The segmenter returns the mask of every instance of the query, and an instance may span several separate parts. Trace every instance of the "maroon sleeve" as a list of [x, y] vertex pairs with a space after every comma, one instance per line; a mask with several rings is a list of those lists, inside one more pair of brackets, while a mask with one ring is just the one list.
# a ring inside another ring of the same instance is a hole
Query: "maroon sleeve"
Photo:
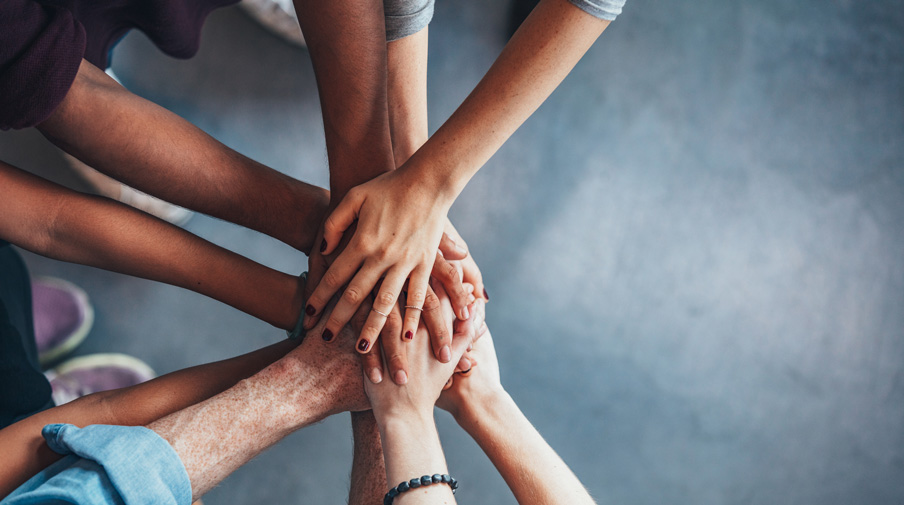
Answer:
[[34, 126], [47, 119], [65, 97], [75, 78], [85, 50], [86, 38], [84, 29], [68, 10], [45, 6], [31, 0], [0, 0], [0, 130], [19, 129]]

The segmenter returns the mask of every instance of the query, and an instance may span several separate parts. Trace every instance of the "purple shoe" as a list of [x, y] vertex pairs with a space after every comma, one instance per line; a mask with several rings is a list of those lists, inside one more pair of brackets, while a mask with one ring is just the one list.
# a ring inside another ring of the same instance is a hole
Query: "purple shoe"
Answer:
[[34, 329], [40, 363], [44, 365], [61, 358], [75, 349], [86, 337], [94, 322], [94, 311], [85, 292], [73, 284], [58, 278], [45, 277], [33, 279], [31, 284], [33, 305]]
[[155, 377], [155, 373], [148, 365], [134, 357], [122, 354], [94, 354], [75, 358], [65, 362], [58, 367], [45, 373], [52, 387], [52, 396], [56, 405], [62, 405], [83, 396], [93, 393], [132, 386], [146, 381]]

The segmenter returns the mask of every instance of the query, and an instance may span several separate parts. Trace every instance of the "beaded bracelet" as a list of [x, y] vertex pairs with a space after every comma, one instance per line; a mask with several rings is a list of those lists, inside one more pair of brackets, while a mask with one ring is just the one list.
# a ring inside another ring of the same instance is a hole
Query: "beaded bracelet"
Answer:
[[443, 483], [448, 484], [451, 488], [454, 495], [458, 487], [458, 481], [447, 474], [434, 474], [433, 476], [425, 475], [419, 478], [414, 478], [409, 481], [405, 481], [390, 490], [385, 496], [383, 501], [384, 505], [391, 505], [396, 497], [402, 493], [412, 489], [437, 483]]

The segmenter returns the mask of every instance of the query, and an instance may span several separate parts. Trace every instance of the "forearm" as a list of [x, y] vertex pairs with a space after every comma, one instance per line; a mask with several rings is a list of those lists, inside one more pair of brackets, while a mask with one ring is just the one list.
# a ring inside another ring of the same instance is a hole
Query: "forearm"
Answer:
[[305, 36], [317, 80], [323, 118], [330, 174], [331, 203], [336, 206], [348, 190], [394, 168], [387, 106], [386, 43], [382, 2], [378, 0], [339, 0], [328, 2], [309, 0], [295, 0], [295, 5], [301, 27]]
[[[409, 481], [414, 478], [419, 478], [424, 475], [448, 474], [447, 467], [431, 410], [417, 415], [405, 415], [379, 420], [380, 431], [386, 468], [387, 483], [393, 487], [404, 481]], [[436, 484], [413, 489], [403, 493], [396, 497], [393, 503], [397, 505], [413, 505], [422, 504], [455, 503], [451, 487], [444, 484]]]
[[376, 505], [380, 504], [388, 488], [386, 480], [386, 476], [379, 430], [372, 411], [351, 412], [354, 448], [348, 504], [353, 505]]
[[419, 32], [404, 38], [387, 43], [388, 79], [388, 103], [394, 160], [397, 167], [405, 163], [428, 139], [427, 76], [428, 44], [428, 27]]
[[306, 353], [299, 361], [288, 356], [219, 395], [153, 422], [147, 426], [168, 441], [182, 461], [191, 480], [193, 497], [197, 499], [243, 464], [293, 431], [323, 419], [340, 408], [337, 399], [342, 393], [343, 384], [337, 384], [332, 370], [314, 356]]
[[608, 21], [598, 19], [584, 12], [565, 0], [542, 0], [512, 38], [485, 76], [458, 109], [413, 157], [409, 163], [418, 168], [426, 185], [447, 199], [454, 200], [470, 179], [516, 130], [546, 99], [568, 74], [608, 25]]
[[0, 443], [6, 464], [0, 466], [0, 497], [4, 496], [62, 456], [49, 449], [40, 433], [46, 424], [67, 423], [82, 427], [93, 424], [102, 424], [135, 426], [148, 424], [162, 417], [209, 398], [229, 388], [285, 355], [296, 344], [287, 340], [239, 357], [177, 371], [129, 388], [93, 394], [29, 417], [0, 431]]
[[329, 196], [326, 191], [303, 183], [251, 160], [230, 149], [178, 116], [129, 92], [91, 64], [83, 61], [75, 81], [61, 104], [49, 119], [39, 126], [39, 130], [54, 143], [98, 170], [133, 187], [176, 204], [268, 234], [302, 251], [310, 252], [317, 229], [324, 216]]
[[456, 419], [480, 446], [493, 463], [511, 489], [520, 504], [584, 504], [591, 505], [595, 503], [581, 483], [560, 457], [548, 444], [526, 418], [508, 394], [501, 390], [487, 394], [483, 399], [468, 403], [468, 408], [456, 414]]
[[297, 278], [271, 269], [208, 242], [179, 228], [113, 201], [72, 191], [0, 162], [0, 184], [5, 195], [0, 204], [0, 236], [27, 250], [56, 259], [93, 266], [186, 288], [221, 301], [281, 328], [287, 329], [293, 327], [301, 310], [302, 292]]

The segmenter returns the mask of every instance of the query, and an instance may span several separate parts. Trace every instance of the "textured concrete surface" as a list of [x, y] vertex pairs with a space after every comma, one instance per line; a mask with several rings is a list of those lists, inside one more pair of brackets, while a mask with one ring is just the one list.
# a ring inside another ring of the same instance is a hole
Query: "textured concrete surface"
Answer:
[[[622, 17], [612, 25], [565, 83], [473, 180], [451, 212], [482, 268], [491, 294], [489, 321], [498, 342], [504, 381], [523, 409], [601, 503], [904, 504], [904, 16], [897, 1], [681, 2], [630, 0]], [[326, 183], [325, 156], [314, 80], [306, 54], [273, 38], [235, 9], [211, 16], [199, 56], [186, 62], [165, 58], [139, 34], [128, 36], [115, 55], [114, 68], [129, 88], [174, 110], [241, 152], [305, 180]], [[158, 284], [28, 256], [33, 272], [63, 276], [85, 287], [98, 307], [97, 325], [79, 353], [114, 351], [133, 353], [163, 372], [240, 353], [281, 338], [280, 331], [210, 300]], [[205, 499], [211, 505], [254, 503], [336, 503], [344, 500], [351, 454], [347, 415], [295, 434], [232, 476]], [[440, 1], [431, 31], [430, 108], [433, 129], [454, 110], [499, 53], [508, 19], [504, 2]], [[515, 503], [502, 481], [475, 445], [443, 415], [439, 418], [450, 467], [462, 483], [461, 502]], [[303, 270], [305, 259], [273, 240], [212, 219], [195, 217], [188, 230], [287, 272]], [[1, 159], [71, 183], [59, 156], [34, 132], [0, 133]]]

